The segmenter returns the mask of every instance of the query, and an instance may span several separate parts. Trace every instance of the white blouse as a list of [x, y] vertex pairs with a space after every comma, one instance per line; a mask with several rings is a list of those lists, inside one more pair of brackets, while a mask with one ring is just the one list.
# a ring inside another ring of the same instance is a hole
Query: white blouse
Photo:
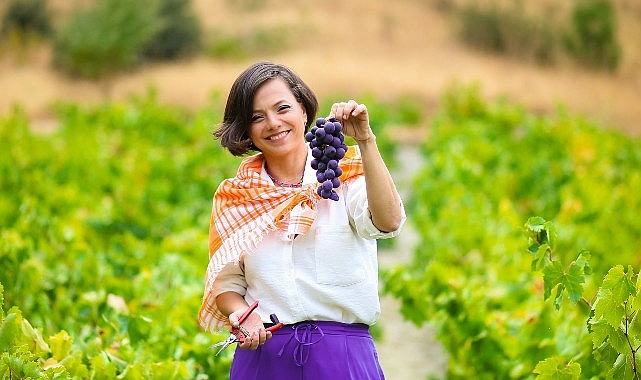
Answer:
[[[376, 239], [390, 238], [398, 235], [406, 219], [404, 209], [402, 222], [396, 231], [383, 233], [373, 225], [368, 208], [364, 176], [336, 189], [340, 199], [336, 201], [321, 199], [317, 205], [318, 215], [307, 234], [298, 236], [292, 241], [282, 239], [280, 232], [273, 232], [264, 237], [255, 252], [243, 255], [239, 264], [228, 263], [215, 279], [214, 290], [216, 296], [227, 291], [232, 291], [242, 295], [249, 304], [259, 299], [258, 312], [264, 322], [270, 323], [270, 314], [275, 313], [280, 321], [287, 324], [308, 320], [322, 320], [373, 325], [380, 315], [380, 304], [378, 294], [378, 268]], [[316, 183], [315, 171], [308, 165], [312, 155], [309, 153], [303, 183]], [[263, 166], [261, 175], [271, 182]]]

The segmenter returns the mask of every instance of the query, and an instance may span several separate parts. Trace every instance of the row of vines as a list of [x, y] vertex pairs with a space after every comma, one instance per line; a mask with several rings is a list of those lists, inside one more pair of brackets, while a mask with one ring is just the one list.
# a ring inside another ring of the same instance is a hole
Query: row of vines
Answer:
[[[421, 143], [425, 163], [416, 176], [406, 203], [410, 221], [421, 236], [412, 263], [382, 272], [383, 291], [400, 299], [404, 316], [418, 325], [430, 324], [449, 356], [448, 378], [519, 379], [638, 378], [637, 352], [641, 343], [641, 300], [637, 300], [641, 226], [641, 142], [560, 110], [554, 115], [538, 116], [505, 101], [484, 102], [475, 88], [454, 88], [443, 95], [440, 109], [430, 122], [429, 138]], [[202, 294], [211, 195], [220, 180], [233, 174], [240, 161], [217, 147], [210, 134], [220, 118], [223, 101], [214, 93], [208, 106], [195, 114], [159, 104], [152, 92], [146, 96], [86, 109], [69, 103], [55, 106], [57, 126], [53, 132], [39, 131], [19, 109], [0, 118], [0, 137], [5, 152], [0, 156], [0, 344], [0, 378], [183, 379], [227, 379], [232, 352], [214, 358], [208, 347], [223, 337], [202, 332], [195, 321]], [[396, 147], [389, 138], [394, 130], [385, 126], [423, 122], [424, 116], [416, 103], [381, 104], [366, 98], [384, 156], [393, 168]]]
[[417, 325], [430, 324], [449, 356], [448, 379], [639, 379], [641, 328], [638, 267], [641, 259], [641, 141], [621, 134], [559, 109], [555, 115], [538, 116], [505, 101], [487, 102], [480, 98], [478, 89], [470, 88], [445, 94], [440, 111], [431, 122], [430, 138], [421, 145], [425, 163], [415, 178], [408, 206], [411, 220], [421, 238], [411, 263], [384, 272], [385, 291], [402, 300], [402, 313]]
[[198, 378], [225, 379], [230, 358], [212, 356], [207, 347], [219, 338], [200, 331], [195, 317], [202, 293], [203, 269], [208, 262], [203, 243], [206, 239], [210, 198], [216, 182], [233, 173], [234, 161], [221, 151], [213, 148], [209, 133], [219, 114], [214, 106], [193, 116], [179, 110], [161, 107], [151, 95], [126, 104], [112, 104], [90, 110], [67, 104], [56, 106], [59, 126], [53, 134], [41, 134], [19, 110], [3, 118], [0, 124], [0, 136], [6, 153], [0, 159], [2, 196], [0, 200], [0, 262], [4, 301], [3, 323], [0, 332], [0, 378], [86, 378], [99, 379]]

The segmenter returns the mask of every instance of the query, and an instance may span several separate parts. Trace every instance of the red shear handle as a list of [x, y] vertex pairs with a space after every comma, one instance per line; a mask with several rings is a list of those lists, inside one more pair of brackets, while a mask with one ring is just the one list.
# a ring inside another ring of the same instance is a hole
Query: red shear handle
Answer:
[[239, 325], [241, 325], [248, 317], [258, 306], [258, 300], [256, 300], [239, 318]]
[[271, 321], [275, 324], [274, 325], [266, 329], [268, 331], [273, 332], [278, 330], [284, 326], [284, 324], [280, 322], [275, 314], [271, 314], [270, 317]]

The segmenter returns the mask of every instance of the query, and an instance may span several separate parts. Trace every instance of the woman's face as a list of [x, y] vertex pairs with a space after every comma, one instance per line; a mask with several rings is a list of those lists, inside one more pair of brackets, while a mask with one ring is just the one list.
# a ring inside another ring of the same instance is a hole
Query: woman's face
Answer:
[[255, 146], [267, 157], [273, 157], [284, 156], [296, 149], [306, 148], [304, 138], [306, 118], [305, 108], [295, 98], [287, 84], [278, 76], [262, 84], [255, 93], [249, 131], [249, 135]]

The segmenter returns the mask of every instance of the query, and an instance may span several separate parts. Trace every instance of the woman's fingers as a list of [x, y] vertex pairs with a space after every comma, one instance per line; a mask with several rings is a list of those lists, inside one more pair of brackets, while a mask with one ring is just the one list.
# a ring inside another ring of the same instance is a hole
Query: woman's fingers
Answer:
[[357, 117], [367, 112], [367, 109], [365, 105], [363, 104], [358, 104], [355, 108], [351, 113], [351, 116]]
[[334, 103], [331, 108], [329, 118], [333, 117], [339, 120], [343, 125], [343, 133], [347, 136], [352, 137], [358, 141], [366, 141], [372, 134], [370, 126], [368, 113], [366, 105], [357, 103], [355, 100], [351, 100], [344, 102]]
[[344, 122], [346, 121], [350, 121], [350, 117], [354, 123], [364, 122], [368, 122], [367, 115], [367, 108], [365, 104], [360, 104], [353, 100], [346, 102], [334, 103], [331, 109], [330, 113], [328, 117], [331, 118], [333, 117]]
[[232, 327], [238, 327], [239, 325], [239, 319], [237, 313], [233, 313], [229, 315], [229, 321]]
[[[347, 120], [351, 116], [355, 116], [354, 111], [359, 109], [363, 105], [359, 105], [355, 100], [349, 100], [348, 102], [344, 102], [334, 103], [331, 109], [329, 117], [334, 117], [340, 120]], [[357, 114], [361, 112], [362, 111], [357, 111]]]
[[241, 348], [246, 349], [250, 349], [254, 350], [265, 343], [272, 336], [271, 332], [267, 331], [263, 328], [261, 328], [257, 331], [252, 331], [249, 336], [246, 336], [244, 340], [240, 345]]

